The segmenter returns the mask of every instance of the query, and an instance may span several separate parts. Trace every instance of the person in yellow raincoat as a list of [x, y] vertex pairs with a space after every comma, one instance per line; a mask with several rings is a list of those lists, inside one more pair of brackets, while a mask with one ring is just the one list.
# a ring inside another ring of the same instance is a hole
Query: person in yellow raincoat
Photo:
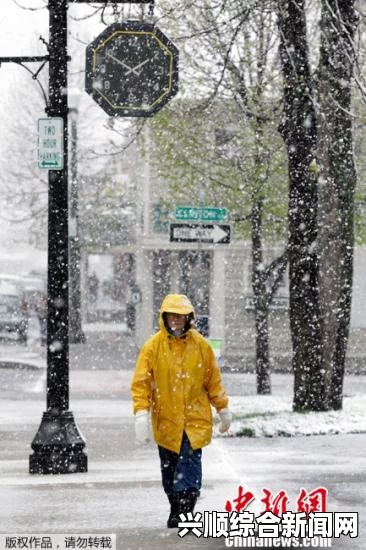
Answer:
[[150, 417], [154, 439], [157, 444], [160, 458], [163, 488], [171, 504], [167, 527], [178, 527], [179, 514], [193, 512], [202, 485], [202, 448], [211, 442], [213, 426], [212, 404], [221, 418], [220, 431], [224, 432], [229, 429], [231, 421], [231, 413], [228, 407], [228, 397], [223, 387], [220, 371], [210, 344], [194, 327], [195, 315], [194, 309], [190, 301], [185, 295], [168, 294], [163, 301], [160, 310], [159, 331], [145, 342], [139, 354], [132, 380], [131, 389], [135, 419], [135, 433], [137, 442], [142, 443], [150, 439]]

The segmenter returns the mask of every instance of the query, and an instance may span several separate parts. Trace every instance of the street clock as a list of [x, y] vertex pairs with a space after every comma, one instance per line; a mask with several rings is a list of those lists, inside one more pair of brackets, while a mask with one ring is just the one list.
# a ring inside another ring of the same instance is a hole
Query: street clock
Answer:
[[163, 107], [178, 90], [178, 49], [154, 24], [136, 21], [128, 21], [124, 23], [115, 23], [108, 27], [92, 42], [86, 47], [86, 70], [85, 89], [109, 116], [136, 117], [145, 117], [150, 116]]

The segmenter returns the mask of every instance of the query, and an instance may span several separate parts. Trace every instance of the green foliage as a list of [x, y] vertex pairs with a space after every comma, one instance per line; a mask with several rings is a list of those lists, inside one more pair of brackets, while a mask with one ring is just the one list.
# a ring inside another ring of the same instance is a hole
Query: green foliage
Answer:
[[247, 427], [243, 427], [241, 430], [236, 433], [236, 436], [239, 437], [247, 437], [252, 438], [256, 437], [255, 430], [252, 428]]
[[287, 238], [287, 161], [282, 141], [278, 133], [281, 83], [279, 79], [277, 22], [275, 13], [270, 4], [254, 0], [244, 4], [238, 0], [228, 3], [211, 3], [204, 0], [198, 0], [187, 7], [185, 2], [163, 2], [159, 5], [164, 15], [164, 24], [175, 34], [180, 53], [180, 94], [148, 123], [151, 129], [149, 133], [153, 145], [149, 157], [153, 162], [156, 176], [161, 182], [160, 203], [172, 210], [179, 204], [226, 207], [229, 211], [235, 237], [250, 239], [250, 220], [252, 210], [260, 198], [263, 205], [263, 238], [268, 241]]
[[235, 223], [235, 229], [237, 237], [248, 238], [250, 233], [250, 222], [251, 210], [258, 197], [264, 197], [264, 231], [266, 240], [285, 238], [286, 228], [287, 194], [287, 173], [285, 156], [280, 138], [277, 133], [275, 122], [271, 121], [257, 132], [256, 122], [243, 118], [234, 102], [217, 99], [210, 107], [206, 108], [183, 101], [174, 103], [163, 110], [149, 123], [151, 127], [149, 149], [150, 157], [156, 176], [162, 181], [160, 202], [173, 210], [175, 205], [182, 204], [226, 207], [230, 214], [230, 221]]

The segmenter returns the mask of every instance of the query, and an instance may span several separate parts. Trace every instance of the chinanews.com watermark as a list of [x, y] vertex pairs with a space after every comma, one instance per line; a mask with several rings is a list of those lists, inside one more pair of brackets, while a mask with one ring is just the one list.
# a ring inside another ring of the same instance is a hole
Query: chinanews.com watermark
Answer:
[[221, 512], [213, 511], [209, 512], [180, 514], [178, 529], [178, 536], [182, 538], [190, 533], [199, 538], [224, 538], [226, 547], [240, 547], [255, 548], [259, 547], [284, 548], [324, 548], [332, 546], [332, 540], [343, 537], [356, 538], [358, 534], [358, 512], [343, 513], [327, 511], [328, 501], [328, 492], [326, 488], [320, 486], [310, 492], [301, 487], [295, 501], [296, 513], [288, 509], [290, 501], [286, 491], [282, 490], [275, 494], [263, 487], [260, 501], [264, 505], [261, 513], [255, 514], [248, 509], [255, 499], [254, 493], [239, 485], [237, 495], [232, 501], [226, 500], [225, 511]]
[[358, 536], [358, 513], [320, 512], [310, 513], [307, 517], [305, 512], [296, 513], [286, 512], [282, 518], [269, 511], [257, 516], [253, 512], [245, 511], [240, 513], [234, 512], [210, 512], [181, 514], [178, 526], [178, 535], [183, 538], [190, 532], [198, 538], [224, 538], [226, 547], [264, 547], [268, 546], [279, 547], [331, 547], [332, 539], [338, 539], [342, 536], [353, 538]]
[[[212, 511], [180, 513], [177, 534], [180, 539], [190, 534], [198, 538], [213, 539], [223, 538], [226, 548], [331, 548], [333, 540], [343, 537], [358, 538], [359, 519], [357, 512], [329, 512], [327, 508], [328, 504], [328, 490], [322, 486], [309, 491], [301, 488], [294, 502], [296, 512], [289, 510], [290, 499], [284, 490], [275, 493], [263, 487], [260, 501], [264, 507], [259, 514], [249, 511], [249, 507], [256, 499], [254, 493], [239, 484], [236, 497], [226, 501], [225, 511]], [[116, 550], [116, 534], [0, 534], [0, 550]]]

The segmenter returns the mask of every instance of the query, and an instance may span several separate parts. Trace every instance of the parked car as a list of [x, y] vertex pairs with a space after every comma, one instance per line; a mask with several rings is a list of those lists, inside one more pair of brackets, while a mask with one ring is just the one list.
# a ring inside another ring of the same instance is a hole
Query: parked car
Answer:
[[40, 304], [43, 300], [47, 292], [45, 280], [40, 278], [27, 276], [23, 275], [20, 280], [20, 286], [22, 293], [23, 300], [26, 305], [29, 312], [37, 312]]
[[21, 291], [17, 286], [6, 281], [0, 279], [0, 335], [8, 335], [10, 334], [17, 335], [18, 340], [24, 342], [27, 340], [28, 318]]

